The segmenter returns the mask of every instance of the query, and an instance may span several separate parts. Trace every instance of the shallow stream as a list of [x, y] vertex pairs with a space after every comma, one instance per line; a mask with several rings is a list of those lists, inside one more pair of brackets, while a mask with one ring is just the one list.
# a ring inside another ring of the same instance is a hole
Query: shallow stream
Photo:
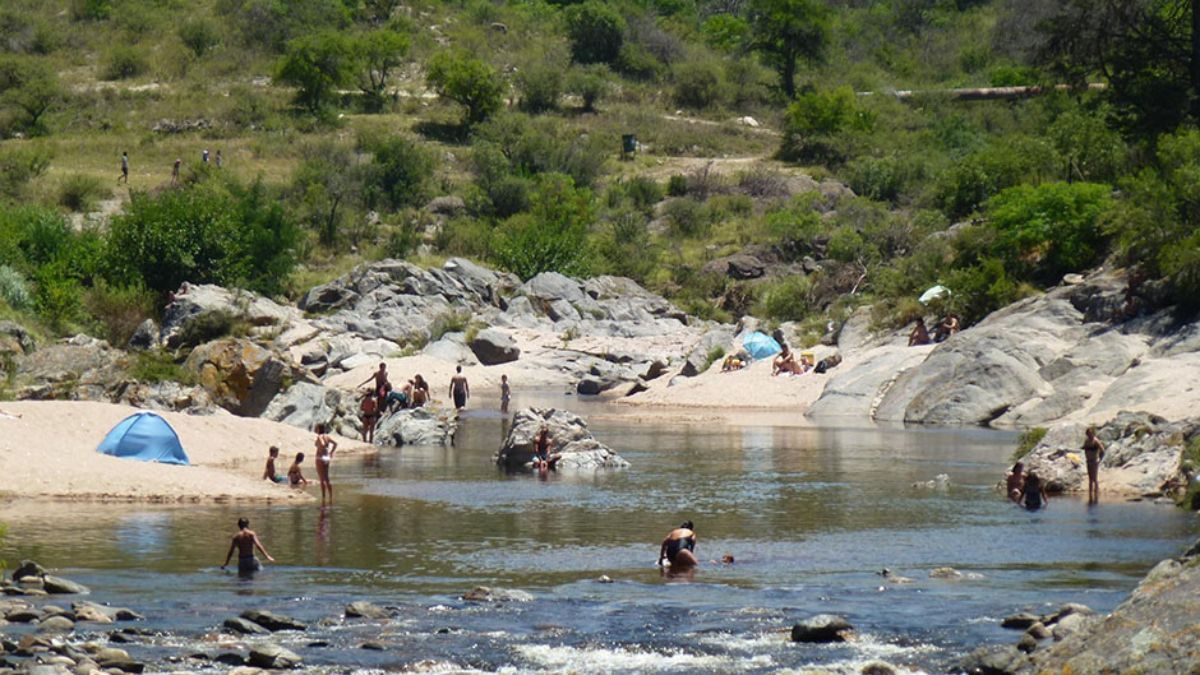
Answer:
[[[275, 636], [312, 665], [337, 669], [457, 668], [507, 672], [540, 670], [766, 672], [818, 664], [849, 672], [874, 659], [936, 671], [981, 643], [1014, 642], [1019, 635], [999, 628], [999, 618], [1022, 609], [1044, 610], [1079, 601], [1101, 611], [1113, 608], [1156, 561], [1179, 552], [1198, 530], [1195, 517], [1168, 506], [1107, 501], [1090, 508], [1077, 498], [1052, 499], [1048, 509], [1033, 515], [1010, 505], [995, 488], [1016, 442], [1012, 434], [974, 430], [811, 428], [777, 415], [746, 414], [735, 426], [714, 422], [645, 421], [602, 405], [548, 395], [515, 402], [562, 404], [590, 418], [593, 432], [633, 464], [628, 470], [582, 475], [506, 475], [490, 462], [505, 429], [500, 414], [478, 409], [467, 414], [455, 448], [390, 448], [376, 457], [335, 459], [336, 507], [253, 506], [51, 505], [37, 511], [15, 505], [0, 513], [10, 526], [3, 554], [10, 562], [29, 557], [93, 588], [92, 600], [131, 607], [148, 616], [144, 627], [169, 633], [127, 647], [134, 657], [159, 661], [203, 650], [213, 655], [243, 645], [216, 638], [221, 621], [251, 607], [273, 610], [312, 623], [308, 633]], [[278, 562], [249, 582], [217, 570], [240, 515], [246, 515]], [[662, 535], [685, 518], [695, 520], [703, 566], [691, 577], [666, 577], [653, 565]], [[821, 612], [845, 614], [859, 631], [858, 641], [840, 646], [791, 645], [785, 631], [795, 620]], [[400, 608], [399, 619], [385, 624], [342, 622], [341, 609], [354, 599]], [[528, 591], [532, 601], [483, 604], [464, 602], [458, 596], [477, 585]], [[983, 579], [953, 581], [928, 578], [941, 565], [981, 574]], [[884, 566], [914, 582], [892, 585], [875, 573]], [[913, 487], [943, 472], [951, 478], [945, 489]], [[360, 649], [365, 640], [381, 643], [383, 651]], [[736, 564], [707, 563], [733, 554]]]

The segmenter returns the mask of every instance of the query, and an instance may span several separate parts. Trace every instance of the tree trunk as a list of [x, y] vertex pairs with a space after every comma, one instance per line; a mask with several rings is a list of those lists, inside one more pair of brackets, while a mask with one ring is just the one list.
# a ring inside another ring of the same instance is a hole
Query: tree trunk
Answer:
[[[788, 100], [791, 101], [796, 98], [796, 91], [795, 78], [797, 66], [797, 58], [795, 54], [788, 51], [782, 55], [782, 61], [780, 69], [781, 84]], [[1195, 0], [1196, 2], [1200, 2], [1200, 0]]]
[[1193, 120], [1200, 120], [1200, 0], [1191, 0], [1190, 4], [1191, 18], [1191, 29], [1190, 44], [1191, 48], [1190, 69], [1190, 82], [1191, 86], [1190, 97], [1190, 110]]

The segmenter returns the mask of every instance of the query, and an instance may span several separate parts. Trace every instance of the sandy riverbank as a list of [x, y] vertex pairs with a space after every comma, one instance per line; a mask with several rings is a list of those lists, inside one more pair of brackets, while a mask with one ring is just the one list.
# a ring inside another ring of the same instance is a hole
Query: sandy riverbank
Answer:
[[[259, 479], [268, 446], [277, 445], [282, 449], [278, 470], [286, 472], [289, 455], [302, 451], [312, 456], [313, 435], [301, 429], [261, 419], [242, 418], [230, 415], [194, 416], [178, 413], [162, 413], [178, 434], [193, 466], [184, 467], [116, 458], [96, 453], [96, 447], [113, 426], [138, 410], [132, 407], [95, 402], [55, 401], [26, 401], [0, 403], [0, 436], [0, 494], [5, 498], [40, 498], [89, 501], [198, 502], [249, 501], [307, 501], [313, 499], [310, 493], [272, 484]], [[340, 437], [338, 453], [357, 454], [374, 451], [373, 447]], [[308, 459], [306, 475], [315, 479], [315, 470]]]

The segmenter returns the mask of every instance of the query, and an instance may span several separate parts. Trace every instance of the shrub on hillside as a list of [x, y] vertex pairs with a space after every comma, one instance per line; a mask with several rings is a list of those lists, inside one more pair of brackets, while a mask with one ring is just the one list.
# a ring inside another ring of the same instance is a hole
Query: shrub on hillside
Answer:
[[423, 205], [429, 197], [435, 162], [432, 153], [417, 143], [404, 137], [397, 136], [372, 142], [368, 147], [375, 157], [365, 172], [366, 203], [370, 209], [381, 203], [396, 211], [406, 207]]
[[556, 109], [563, 90], [563, 68], [557, 64], [542, 62], [529, 65], [517, 73], [515, 80], [517, 92], [520, 96], [520, 108], [531, 113], [538, 113]]
[[183, 44], [198, 58], [202, 57], [220, 43], [221, 29], [216, 23], [209, 19], [201, 17], [189, 19], [180, 24], [177, 30], [178, 35]]
[[13, 146], [7, 147], [0, 146], [0, 197], [15, 199], [20, 197], [26, 185], [44, 174], [50, 166], [51, 155], [48, 150], [40, 146]]
[[516, 114], [507, 114], [495, 118], [477, 129], [474, 143], [476, 172], [482, 185], [486, 185], [499, 179], [506, 173], [527, 177], [548, 173], [559, 173], [568, 175], [577, 187], [591, 187], [601, 174], [606, 154], [598, 145], [603, 141], [594, 135], [580, 134], [557, 119]]
[[782, 321], [796, 321], [803, 320], [812, 311], [811, 302], [812, 282], [804, 275], [790, 275], [763, 284], [758, 291], [758, 299], [753, 312], [755, 316]]
[[896, 202], [902, 193], [905, 181], [906, 163], [911, 160], [902, 160], [899, 156], [890, 154], [882, 157], [858, 157], [846, 163], [845, 174], [849, 185], [858, 195], [879, 201]]
[[143, 52], [137, 46], [119, 43], [109, 48], [103, 58], [103, 63], [101, 69], [101, 77], [106, 80], [119, 80], [140, 76], [149, 70], [149, 64]]
[[587, 267], [587, 230], [594, 216], [590, 190], [576, 187], [568, 176], [557, 174], [539, 176], [529, 212], [512, 217], [495, 231], [492, 244], [492, 253], [500, 267], [527, 280], [542, 272], [554, 271], [569, 275], [585, 274]]
[[685, 197], [672, 200], [664, 206], [663, 213], [669, 223], [672, 234], [681, 237], [695, 237], [700, 236], [707, 232], [711, 224], [710, 217], [703, 204], [697, 200], [689, 197]]
[[611, 88], [610, 75], [607, 67], [601, 64], [589, 65], [591, 66], [574, 67], [569, 71], [566, 81], [566, 91], [580, 97], [583, 104], [583, 110], [589, 112], [595, 112], [597, 104], [607, 95]]
[[98, 201], [108, 198], [111, 194], [108, 183], [95, 176], [87, 174], [72, 174], [63, 178], [60, 183], [58, 195], [58, 203], [69, 210], [75, 212], [88, 212], [93, 210]]
[[158, 296], [140, 285], [122, 286], [110, 285], [101, 279], [85, 293], [84, 306], [102, 330], [102, 337], [115, 347], [122, 347], [126, 345], [137, 329], [147, 318], [154, 318], [158, 304]]
[[713, 60], [702, 59], [688, 61], [677, 65], [674, 70], [675, 83], [673, 97], [677, 104], [684, 107], [696, 109], [704, 109], [721, 103], [727, 96], [724, 74], [719, 63]]
[[0, 265], [0, 298], [11, 308], [18, 311], [23, 311], [32, 307], [33, 301], [26, 279], [20, 272], [7, 265]]
[[792, 161], [829, 163], [845, 160], [846, 150], [840, 143], [842, 134], [852, 130], [869, 130], [874, 124], [874, 116], [859, 105], [852, 89], [844, 85], [829, 92], [811, 91], [800, 94], [788, 108], [784, 124], [784, 136], [780, 151], [781, 158]]
[[599, 63], [612, 63], [616, 61], [623, 45], [626, 26], [625, 20], [613, 6], [600, 0], [588, 0], [566, 9], [567, 31], [573, 58], [576, 62], [584, 64]]
[[486, 120], [502, 108], [505, 85], [498, 72], [487, 62], [464, 53], [444, 50], [436, 53], [426, 64], [426, 79], [440, 96], [456, 102], [464, 107], [462, 124], [466, 126], [473, 126]]

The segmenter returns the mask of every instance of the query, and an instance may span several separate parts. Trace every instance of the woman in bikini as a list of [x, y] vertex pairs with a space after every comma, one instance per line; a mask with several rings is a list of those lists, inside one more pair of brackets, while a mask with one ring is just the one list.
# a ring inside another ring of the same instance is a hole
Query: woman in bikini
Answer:
[[330, 465], [334, 453], [337, 447], [337, 443], [327, 435], [325, 423], [318, 423], [315, 429], [316, 437], [315, 441], [316, 453], [316, 468], [322, 492], [322, 504], [326, 502], [326, 492], [331, 505], [333, 500], [333, 490], [329, 476]]
[[368, 443], [373, 443], [374, 431], [380, 415], [380, 406], [374, 392], [368, 392], [363, 395], [360, 406], [360, 416], [363, 426], [363, 440]]
[[1098, 477], [1099, 466], [1104, 456], [1105, 449], [1104, 444], [1097, 438], [1095, 427], [1089, 427], [1086, 431], [1086, 438], [1082, 447], [1085, 453], [1088, 482], [1088, 503], [1098, 503], [1099, 494]]
[[698, 564], [698, 560], [694, 554], [694, 550], [696, 542], [696, 537], [691, 520], [683, 522], [678, 528], [671, 531], [663, 541], [660, 550], [658, 565], [664, 566], [664, 560], [675, 570], [694, 567]]

